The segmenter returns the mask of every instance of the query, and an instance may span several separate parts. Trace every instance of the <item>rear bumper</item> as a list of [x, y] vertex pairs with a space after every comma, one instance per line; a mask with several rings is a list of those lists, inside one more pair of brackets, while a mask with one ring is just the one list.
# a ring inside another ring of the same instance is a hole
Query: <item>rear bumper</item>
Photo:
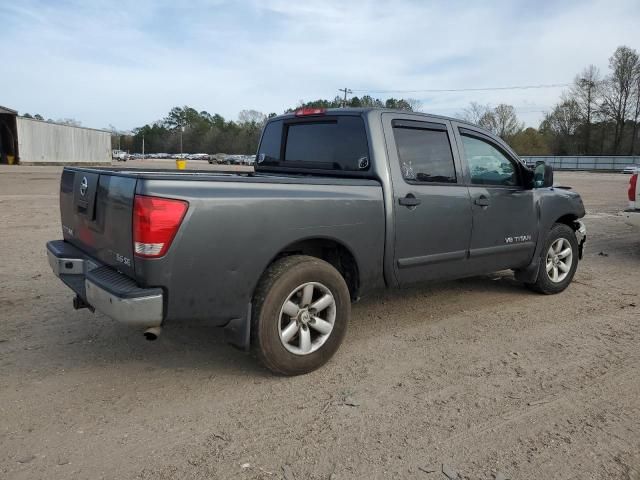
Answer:
[[627, 224], [640, 229], [640, 209], [628, 209], [623, 212], [624, 217]]
[[47, 256], [53, 273], [78, 295], [83, 301], [95, 309], [117, 321], [134, 326], [146, 328], [160, 326], [163, 320], [163, 308], [164, 302], [162, 288], [141, 288], [133, 280], [111, 268], [102, 264], [87, 256], [81, 251], [63, 240], [47, 242]]

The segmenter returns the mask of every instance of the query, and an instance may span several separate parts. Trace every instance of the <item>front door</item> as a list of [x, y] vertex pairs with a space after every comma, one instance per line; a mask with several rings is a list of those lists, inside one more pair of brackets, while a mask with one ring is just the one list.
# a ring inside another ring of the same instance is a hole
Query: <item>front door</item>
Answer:
[[537, 234], [537, 221], [532, 189], [524, 185], [523, 167], [501, 142], [482, 132], [466, 126], [458, 126], [457, 137], [465, 167], [473, 214], [473, 228], [469, 253], [469, 261], [470, 273], [483, 273], [506, 269], [523, 267], [529, 264], [534, 253]]
[[382, 116], [392, 181], [395, 234], [394, 269], [399, 285], [405, 285], [437, 278], [454, 277], [464, 274], [466, 268], [472, 221], [471, 207], [468, 189], [463, 183], [457, 149], [452, 148], [453, 131], [449, 122], [438, 118], [386, 113]]

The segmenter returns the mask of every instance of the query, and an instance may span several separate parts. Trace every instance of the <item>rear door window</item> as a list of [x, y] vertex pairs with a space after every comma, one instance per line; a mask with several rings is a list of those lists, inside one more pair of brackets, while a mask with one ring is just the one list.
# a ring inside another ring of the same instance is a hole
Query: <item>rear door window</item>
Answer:
[[445, 125], [440, 128], [427, 128], [411, 127], [400, 124], [393, 127], [394, 136], [398, 152], [398, 156], [403, 177], [408, 183], [456, 183], [457, 181], [453, 157], [448, 134]]
[[[274, 166], [301, 169], [354, 171], [368, 171], [370, 165], [367, 138], [363, 118], [354, 116], [337, 116], [332, 117], [298, 121], [287, 121], [279, 120], [269, 123], [265, 129], [258, 154], [259, 166]], [[284, 149], [280, 149], [283, 141], [285, 142]]]

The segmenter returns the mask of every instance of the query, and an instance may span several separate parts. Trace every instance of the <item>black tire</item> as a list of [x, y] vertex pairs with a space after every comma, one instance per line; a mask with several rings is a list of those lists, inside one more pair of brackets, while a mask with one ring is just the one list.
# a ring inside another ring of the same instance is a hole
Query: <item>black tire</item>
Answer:
[[[349, 290], [342, 275], [330, 264], [318, 258], [300, 255], [295, 255], [282, 258], [273, 263], [262, 277], [254, 295], [252, 308], [251, 347], [254, 354], [265, 366], [275, 373], [287, 376], [305, 374], [317, 369], [326, 363], [335, 353], [344, 339], [350, 317], [351, 304]], [[286, 349], [280, 338], [280, 312], [289, 296], [297, 287], [309, 282], [319, 282], [329, 290], [335, 301], [335, 321], [330, 334], [324, 343], [316, 350], [304, 355], [297, 355]]]
[[[575, 233], [573, 229], [565, 224], [555, 223], [547, 235], [541, 254], [537, 278], [535, 282], [526, 284], [529, 288], [539, 293], [546, 294], [554, 294], [559, 293], [565, 290], [571, 282], [575, 274], [578, 263], [579, 248]], [[547, 254], [552, 244], [560, 238], [564, 238], [569, 243], [572, 253], [572, 261], [568, 273], [565, 278], [561, 281], [554, 282], [547, 271], [546, 264], [546, 260]]]

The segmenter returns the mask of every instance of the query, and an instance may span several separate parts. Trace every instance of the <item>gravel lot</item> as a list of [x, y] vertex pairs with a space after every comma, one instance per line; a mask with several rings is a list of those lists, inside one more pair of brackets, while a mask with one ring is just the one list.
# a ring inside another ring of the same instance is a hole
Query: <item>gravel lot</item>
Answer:
[[[49, 272], [44, 243], [61, 237], [57, 195], [60, 167], [2, 167], [0, 176], [0, 479], [111, 479], [230, 478], [253, 479], [434, 479], [459, 478], [480, 479], [640, 479], [640, 234], [623, 224], [619, 211], [626, 205], [627, 176], [618, 174], [556, 173], [556, 182], [572, 186], [584, 196], [589, 234], [585, 258], [571, 287], [561, 295], [544, 297], [529, 292], [507, 275], [494, 275], [381, 294], [355, 305], [349, 333], [337, 356], [323, 369], [300, 378], [274, 378], [254, 360], [225, 344], [220, 330], [168, 325], [158, 342], [146, 342], [140, 331], [128, 329], [101, 315], [72, 309], [70, 291]], [[128, 162], [127, 166], [170, 166], [165, 162]]]

